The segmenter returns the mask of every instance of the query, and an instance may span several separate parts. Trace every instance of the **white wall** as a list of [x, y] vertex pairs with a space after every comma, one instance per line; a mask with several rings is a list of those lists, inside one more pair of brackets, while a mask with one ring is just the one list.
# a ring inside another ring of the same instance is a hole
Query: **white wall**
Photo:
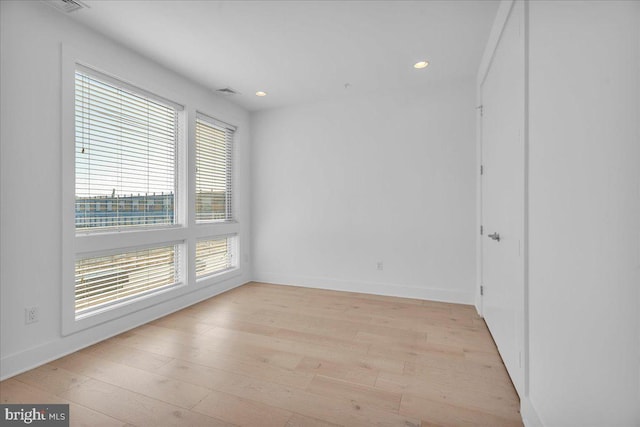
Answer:
[[[1, 366], [0, 377], [6, 377], [130, 328], [222, 291], [250, 280], [249, 265], [242, 266], [242, 276], [190, 293], [183, 293], [172, 300], [78, 333], [62, 338], [61, 333], [61, 193], [61, 43], [69, 44], [126, 65], [142, 79], [136, 83], [147, 88], [161, 88], [164, 96], [186, 105], [195, 106], [217, 118], [239, 126], [236, 141], [239, 148], [239, 217], [241, 224], [241, 245], [248, 254], [249, 220], [248, 165], [249, 145], [248, 114], [240, 108], [213, 95], [210, 90], [196, 85], [81, 26], [43, 3], [34, 1], [1, 1], [0, 5], [1, 25], [1, 88], [0, 213], [1, 229], [0, 284], [1, 315], [0, 348]], [[40, 307], [40, 323], [25, 325], [24, 307], [35, 305]]]
[[[475, 274], [475, 116], [474, 81], [472, 76], [467, 80], [424, 87], [422, 92], [348, 96], [334, 101], [267, 111], [252, 114], [252, 183], [254, 278], [261, 281], [469, 303], [473, 302]], [[383, 261], [383, 271], [377, 270], [377, 261]]]
[[640, 426], [640, 403], [638, 391], [639, 363], [640, 214], [640, 81], [639, 52], [640, 2], [586, 1], [531, 1], [530, 6], [530, 140], [530, 224], [530, 401], [545, 426]]

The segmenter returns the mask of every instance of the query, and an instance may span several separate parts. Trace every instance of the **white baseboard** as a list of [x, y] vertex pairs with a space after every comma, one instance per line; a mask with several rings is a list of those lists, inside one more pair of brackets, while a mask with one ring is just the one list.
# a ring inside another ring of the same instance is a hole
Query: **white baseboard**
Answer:
[[276, 284], [314, 288], [379, 295], [438, 301], [442, 302], [474, 305], [474, 294], [472, 289], [468, 292], [459, 291], [430, 287], [419, 287], [395, 284], [356, 281], [352, 281], [330, 278], [323, 278], [303, 276], [293, 276], [269, 273], [254, 272], [254, 281]]
[[190, 293], [184, 294], [176, 298], [135, 312], [128, 315], [96, 326], [89, 329], [48, 342], [37, 345], [28, 349], [5, 356], [0, 359], [0, 381], [37, 367], [109, 338], [197, 303], [242, 285], [245, 281], [235, 280], [217, 285], [206, 287]]
[[528, 397], [526, 397], [521, 400], [521, 414], [525, 427], [543, 427], [544, 425], [541, 421], [532, 403]]

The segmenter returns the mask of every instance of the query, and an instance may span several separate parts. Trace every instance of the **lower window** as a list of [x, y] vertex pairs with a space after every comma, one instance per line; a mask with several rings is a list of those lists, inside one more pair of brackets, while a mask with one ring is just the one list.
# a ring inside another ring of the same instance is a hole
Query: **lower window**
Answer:
[[196, 245], [196, 278], [200, 279], [207, 276], [219, 273], [235, 268], [237, 265], [235, 253], [237, 244], [237, 235], [219, 238], [199, 240]]
[[77, 259], [75, 266], [75, 312], [77, 317], [116, 303], [139, 297], [151, 292], [174, 285], [179, 281], [178, 262], [179, 245], [166, 246], [140, 249], [102, 256], [95, 256]]

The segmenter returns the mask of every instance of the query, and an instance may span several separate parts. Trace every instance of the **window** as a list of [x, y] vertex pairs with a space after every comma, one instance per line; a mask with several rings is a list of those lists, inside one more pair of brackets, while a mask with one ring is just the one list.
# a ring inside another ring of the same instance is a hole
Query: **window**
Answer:
[[223, 272], [236, 266], [236, 262], [235, 249], [237, 236], [230, 236], [228, 237], [213, 239], [204, 239], [197, 242], [196, 249], [196, 274], [197, 278], [201, 278], [210, 275]]
[[75, 302], [75, 309], [77, 314], [81, 314], [93, 308], [102, 306], [110, 302], [118, 302], [169, 286], [177, 282], [179, 277], [177, 257], [179, 246], [167, 246], [120, 253], [113, 255], [83, 258], [76, 261]]
[[[180, 108], [94, 71], [78, 66], [75, 75], [75, 231], [88, 239], [97, 250], [89, 254], [77, 254], [75, 266], [75, 313], [77, 317], [178, 284], [181, 280], [179, 255], [181, 244], [174, 244], [158, 247], [144, 244], [142, 248], [114, 247], [100, 244], [100, 236], [108, 232], [121, 231], [135, 227], [147, 232], [140, 239], [140, 244], [147, 240], [157, 240], [154, 230], [177, 224], [173, 197], [176, 193], [177, 145], [179, 141], [179, 116]], [[99, 209], [105, 202], [106, 210]]]
[[[205, 287], [231, 285], [226, 281], [241, 274], [238, 252], [242, 228], [235, 210], [234, 191], [233, 140], [238, 130], [233, 126], [196, 112], [197, 105], [179, 104], [161, 95], [182, 85], [162, 87], [157, 84], [167, 77], [147, 78], [148, 68], [127, 66], [109, 62], [91, 52], [79, 52], [73, 47], [63, 45], [62, 82], [62, 295], [62, 333], [66, 335], [129, 315], [179, 298]], [[193, 91], [184, 95], [200, 103], [201, 95]], [[121, 79], [95, 70], [110, 70], [112, 66]], [[136, 86], [136, 82], [151, 86], [152, 91]], [[197, 130], [188, 136], [186, 128]]]
[[[178, 136], [178, 111], [176, 107], [123, 88], [81, 69], [75, 73], [75, 133], [76, 148], [75, 171], [75, 189], [77, 212], [75, 229], [100, 228], [110, 229], [131, 226], [130, 217], [135, 215], [137, 226], [155, 224], [175, 224], [175, 214], [173, 209], [151, 209], [156, 202], [164, 203], [172, 207], [176, 184], [176, 147]], [[130, 204], [135, 195], [140, 194], [150, 208], [132, 212], [126, 212], [125, 206]], [[99, 215], [93, 207], [98, 201], [107, 199], [108, 213]]]
[[233, 219], [232, 186], [232, 155], [234, 127], [198, 113], [196, 121], [196, 222], [219, 221], [228, 221]]

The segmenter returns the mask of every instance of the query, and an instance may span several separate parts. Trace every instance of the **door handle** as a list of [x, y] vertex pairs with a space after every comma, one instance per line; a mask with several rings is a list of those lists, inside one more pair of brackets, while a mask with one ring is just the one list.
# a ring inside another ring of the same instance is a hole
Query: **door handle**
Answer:
[[496, 232], [493, 233], [488, 235], [488, 237], [499, 242], [500, 240], [500, 235]]

